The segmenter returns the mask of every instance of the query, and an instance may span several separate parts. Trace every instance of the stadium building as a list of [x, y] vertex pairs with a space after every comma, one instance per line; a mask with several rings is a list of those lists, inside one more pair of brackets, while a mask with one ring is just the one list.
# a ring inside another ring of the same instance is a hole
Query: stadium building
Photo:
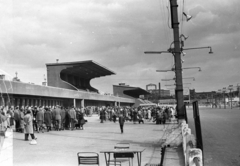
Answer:
[[5, 79], [5, 75], [1, 75], [0, 80], [0, 86], [1, 96], [0, 105], [3, 106], [51, 106], [60, 105], [65, 107], [72, 106], [78, 107], [95, 106], [131, 106], [135, 104], [135, 99], [123, 96], [119, 96], [105, 95], [99, 94], [98, 90], [90, 85], [90, 81], [95, 78], [106, 76], [109, 76], [115, 74], [114, 72], [91, 60], [86, 61], [75, 62], [55, 63], [50, 63], [46, 64], [47, 70], [47, 84], [40, 85], [36, 85], [29, 83], [23, 83], [17, 78], [10, 80]]

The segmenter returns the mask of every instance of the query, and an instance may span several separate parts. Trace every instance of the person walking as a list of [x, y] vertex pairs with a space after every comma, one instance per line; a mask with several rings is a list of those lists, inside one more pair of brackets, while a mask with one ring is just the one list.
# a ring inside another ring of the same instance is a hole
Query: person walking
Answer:
[[122, 113], [120, 113], [119, 118], [119, 126], [120, 124], [121, 133], [123, 133], [123, 129], [125, 120], [125, 118], [124, 118]]
[[25, 137], [25, 141], [28, 141], [29, 134], [30, 134], [33, 141], [32, 140], [31, 144], [36, 144], [36, 139], [37, 139], [34, 134], [33, 129], [33, 119], [31, 115], [31, 111], [29, 110], [27, 110], [27, 112], [23, 119], [24, 123], [24, 129]]

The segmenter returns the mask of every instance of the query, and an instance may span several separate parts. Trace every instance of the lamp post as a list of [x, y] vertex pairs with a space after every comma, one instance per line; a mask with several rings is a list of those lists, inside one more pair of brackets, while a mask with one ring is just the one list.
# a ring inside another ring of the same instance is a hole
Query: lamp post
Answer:
[[239, 85], [240, 83], [237, 84], [238, 96], [239, 99], [238, 104], [240, 110], [240, 86]]
[[232, 108], [232, 99], [231, 92], [233, 89], [233, 85], [229, 85], [228, 89], [230, 90], [230, 94], [229, 94], [231, 102], [230, 105], [231, 103], [231, 110]]
[[224, 109], [226, 109], [226, 103], [225, 96], [226, 88], [225, 86], [222, 90], [223, 94], [224, 104]]

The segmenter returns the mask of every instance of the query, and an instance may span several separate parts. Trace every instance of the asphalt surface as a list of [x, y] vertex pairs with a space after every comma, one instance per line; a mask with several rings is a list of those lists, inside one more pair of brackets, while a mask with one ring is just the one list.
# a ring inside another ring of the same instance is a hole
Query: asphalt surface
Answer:
[[[78, 165], [77, 154], [79, 152], [95, 152], [99, 153], [100, 159], [100, 165], [106, 165], [104, 155], [101, 151], [103, 150], [112, 149], [116, 143], [122, 142], [126, 142], [130, 143], [130, 147], [144, 149], [142, 156], [142, 166], [148, 163], [153, 164], [159, 164], [161, 159], [160, 154], [161, 146], [164, 139], [168, 136], [167, 132], [177, 126], [177, 124], [170, 124], [165, 126], [165, 130], [163, 125], [157, 125], [154, 123], [145, 121], [145, 124], [134, 124], [131, 122], [126, 122], [124, 126], [124, 133], [121, 135], [119, 124], [108, 121], [102, 124], [99, 120], [98, 116], [94, 115], [93, 117], [87, 117], [88, 121], [84, 127], [84, 130], [77, 130], [71, 131], [67, 130], [63, 131], [55, 131], [40, 133], [36, 133], [37, 139], [37, 145], [30, 145], [28, 141], [23, 140], [25, 134], [14, 132], [5, 141], [4, 147], [1, 152], [0, 161], [0, 165], [29, 166], [48, 166], [52, 165], [65, 166], [74, 166]], [[163, 165], [180, 166], [184, 165], [182, 148], [171, 147], [173, 148], [167, 148], [166, 154]], [[133, 161], [134, 165], [137, 165], [136, 156]], [[8, 154], [7, 157], [3, 155], [1, 154]], [[122, 166], [129, 164], [127, 163]]]
[[[204, 108], [200, 107], [199, 109], [201, 121], [201, 126], [202, 130], [204, 159], [205, 166], [240, 166], [240, 129], [239, 131], [240, 123], [240, 112], [239, 108], [227, 109], [219, 109], [213, 108], [207, 107], [209, 108]], [[187, 114], [188, 114], [189, 125], [192, 130], [193, 135], [195, 133], [195, 129], [194, 125], [192, 108], [188, 108]]]

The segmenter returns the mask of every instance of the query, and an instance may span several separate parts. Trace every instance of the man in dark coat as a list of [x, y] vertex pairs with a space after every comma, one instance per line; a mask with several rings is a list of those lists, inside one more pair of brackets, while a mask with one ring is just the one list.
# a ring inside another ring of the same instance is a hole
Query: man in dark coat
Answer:
[[64, 128], [65, 124], [66, 115], [66, 111], [62, 106], [61, 108], [61, 113], [60, 111], [61, 119], [61, 130], [64, 130], [65, 126]]
[[44, 133], [44, 129], [43, 125], [44, 121], [44, 108], [42, 108], [44, 107], [40, 108], [38, 112], [37, 111], [36, 119], [38, 126], [38, 130], [37, 128], [38, 134], [41, 129], [42, 133]]
[[51, 131], [52, 116], [51, 112], [50, 112], [49, 108], [45, 108], [46, 112], [45, 110], [44, 117], [44, 122], [47, 128], [47, 132]]
[[121, 131], [122, 134], [123, 132], [123, 130], [125, 119], [123, 116], [122, 112], [119, 117], [119, 123]]
[[60, 106], [57, 106], [55, 110], [55, 115], [56, 125], [56, 129], [57, 131], [61, 130], [61, 113]]
[[14, 115], [15, 125], [16, 131], [19, 132], [20, 130], [20, 116], [19, 107], [16, 107], [14, 111]]

